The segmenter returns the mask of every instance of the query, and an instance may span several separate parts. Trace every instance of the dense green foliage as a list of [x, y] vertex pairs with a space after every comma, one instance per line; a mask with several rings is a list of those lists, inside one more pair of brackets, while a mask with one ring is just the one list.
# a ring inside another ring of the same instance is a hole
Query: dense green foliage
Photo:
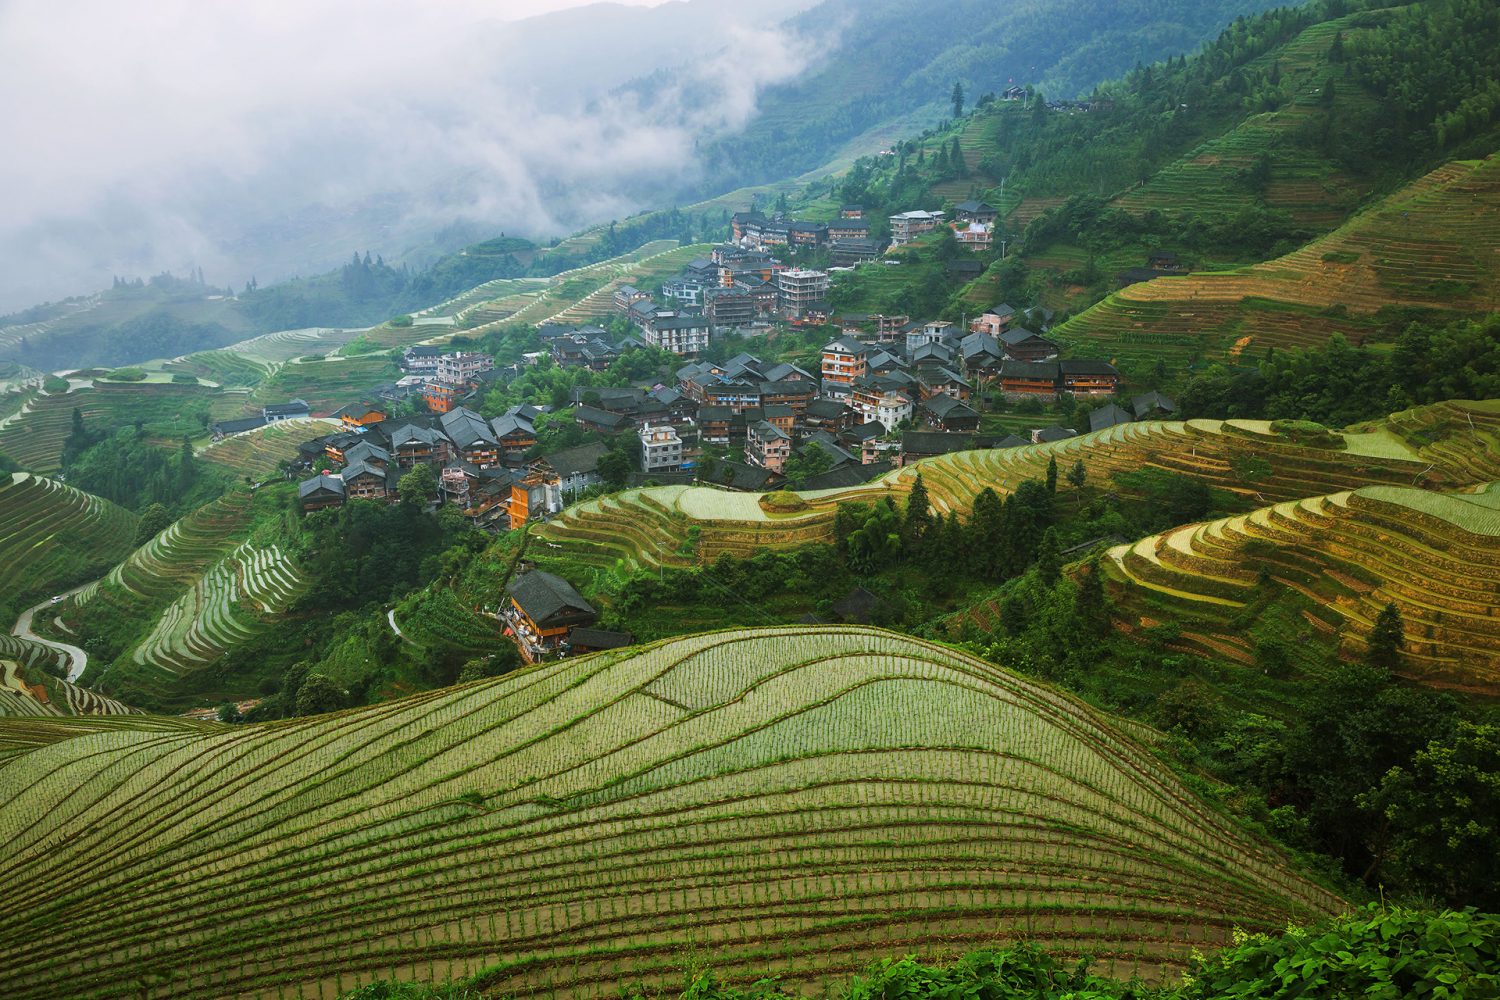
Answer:
[[1231, 368], [1217, 365], [1189, 379], [1179, 395], [1182, 414], [1189, 417], [1276, 419], [1304, 419], [1337, 426], [1369, 419], [1416, 405], [1451, 399], [1482, 399], [1500, 396], [1500, 317], [1490, 316], [1478, 321], [1466, 320], [1443, 325], [1426, 322], [1411, 323], [1397, 340], [1393, 351], [1352, 346], [1337, 333], [1321, 348], [1273, 353], [1256, 367]]
[[136, 427], [125, 427], [79, 451], [75, 450], [77, 437], [69, 437], [63, 465], [67, 480], [71, 485], [141, 513], [150, 505], [160, 505], [178, 517], [221, 495], [229, 480], [227, 469], [197, 460], [187, 439], [174, 451], [161, 447], [147, 438]]

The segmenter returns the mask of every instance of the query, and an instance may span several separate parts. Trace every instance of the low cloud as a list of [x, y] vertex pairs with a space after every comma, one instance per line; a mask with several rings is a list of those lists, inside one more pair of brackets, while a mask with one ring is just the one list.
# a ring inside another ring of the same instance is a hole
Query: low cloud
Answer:
[[278, 0], [237, 5], [178, 0], [131, 4], [84, 0], [61, 6], [40, 0], [12, 0], [0, 17], [0, 124], [11, 152], [0, 160], [0, 258], [9, 279], [0, 286], [0, 308], [13, 308], [106, 285], [111, 274], [137, 275], [202, 266], [210, 282], [235, 284], [321, 270], [366, 247], [397, 257], [449, 222], [463, 221], [525, 235], [552, 235], [640, 209], [695, 180], [695, 142], [749, 121], [764, 87], [798, 75], [815, 54], [813, 43], [764, 24], [768, 9], [785, 15], [812, 0], [752, 5], [681, 3], [650, 10], [598, 7], [517, 21], [523, 5], [475, 0]]

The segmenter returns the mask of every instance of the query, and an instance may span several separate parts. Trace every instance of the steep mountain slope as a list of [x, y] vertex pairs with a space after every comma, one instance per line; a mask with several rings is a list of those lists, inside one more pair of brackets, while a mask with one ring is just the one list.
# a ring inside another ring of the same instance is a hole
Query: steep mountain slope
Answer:
[[871, 629], [772, 629], [713, 634], [561, 663], [335, 716], [201, 733], [98, 731], [15, 755], [0, 768], [0, 874], [9, 888], [0, 906], [0, 973], [18, 1000], [66, 991], [104, 997], [318, 996], [391, 974], [426, 979], [477, 973], [487, 996], [614, 994], [621, 979], [657, 984], [680, 977], [685, 952], [712, 948], [716, 971], [731, 977], [775, 963], [798, 989], [896, 951], [949, 955], [973, 942], [1026, 936], [1068, 954], [1095, 951], [1100, 965], [1159, 979], [1183, 965], [1191, 948], [1226, 942], [1235, 928], [1269, 929], [1340, 910], [1340, 899], [1293, 873], [1283, 859], [1197, 799], [1132, 733], [1078, 701], [953, 651]]
[[821, 166], [843, 146], [846, 155], [874, 152], [903, 132], [909, 134], [950, 115], [949, 94], [955, 81], [961, 82], [972, 100], [1015, 84], [1038, 84], [1056, 96], [1072, 97], [1139, 64], [1193, 51], [1236, 17], [1276, 6], [1267, 0], [1147, 3], [1136, 0], [1104, 6], [1082, 0], [1027, 0], [998, 6], [985, 0], [942, 0], [917, 6], [898, 0], [829, 0], [788, 23], [813, 39], [835, 39], [810, 74], [764, 94], [757, 117], [742, 133], [715, 141], [707, 153], [708, 174], [718, 189], [799, 174]]
[[[67, 664], [57, 651], [40, 643], [10, 635], [0, 635], [0, 717], [102, 716], [131, 714], [134, 710], [117, 701], [80, 687], [61, 678]], [[7, 738], [0, 736], [0, 756], [12, 745]]]
[[58, 607], [64, 618], [77, 633], [95, 637], [101, 654], [91, 664], [88, 677], [129, 702], [150, 707], [170, 703], [182, 684], [192, 685], [194, 674], [227, 650], [265, 631], [273, 620], [306, 587], [306, 580], [284, 549], [277, 524], [287, 492], [268, 488], [255, 493], [240, 488], [182, 518], [140, 547], [103, 577]]

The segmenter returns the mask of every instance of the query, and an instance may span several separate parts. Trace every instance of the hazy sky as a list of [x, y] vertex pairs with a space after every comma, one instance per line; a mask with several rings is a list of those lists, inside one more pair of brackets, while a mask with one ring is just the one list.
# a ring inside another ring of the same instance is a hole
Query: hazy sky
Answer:
[[[747, 121], [762, 87], [797, 74], [810, 56], [807, 42], [783, 37], [774, 26], [778, 16], [813, 0], [712, 0], [585, 7], [582, 0], [155, 0], [138, 4], [112, 0], [0, 0], [0, 130], [8, 147], [0, 165], [0, 311], [107, 285], [110, 274], [137, 275], [199, 266], [218, 284], [318, 271], [366, 246], [394, 255], [436, 227], [458, 219], [542, 236], [638, 210], [652, 185], [691, 173], [694, 138]], [[677, 72], [648, 108], [613, 87], [665, 65]], [[720, 53], [729, 44], [741, 54], [730, 63]]]

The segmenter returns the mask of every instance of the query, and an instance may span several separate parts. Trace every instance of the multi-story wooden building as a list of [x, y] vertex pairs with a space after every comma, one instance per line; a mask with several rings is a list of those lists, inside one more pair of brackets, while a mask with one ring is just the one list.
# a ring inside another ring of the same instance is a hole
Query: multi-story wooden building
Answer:
[[820, 372], [825, 391], [831, 386], [845, 389], [856, 380], [866, 375], [867, 369], [868, 348], [862, 343], [850, 337], [840, 337], [826, 344], [821, 351]]
[[1118, 391], [1123, 380], [1119, 371], [1108, 362], [1080, 359], [1060, 361], [1061, 390], [1073, 395], [1098, 396], [1112, 395]]

